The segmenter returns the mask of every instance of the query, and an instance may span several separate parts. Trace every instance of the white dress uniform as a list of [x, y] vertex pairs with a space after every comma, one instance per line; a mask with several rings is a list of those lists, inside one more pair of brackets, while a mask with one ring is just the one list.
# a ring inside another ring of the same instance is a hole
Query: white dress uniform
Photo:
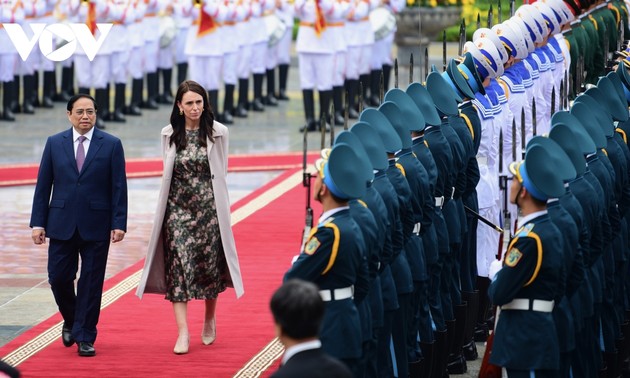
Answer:
[[267, 53], [268, 41], [267, 31], [263, 16], [264, 10], [273, 5], [273, 0], [251, 0], [251, 14], [248, 31], [248, 39], [251, 40], [251, 54], [249, 63], [253, 78], [254, 83], [253, 87], [254, 99], [251, 105], [252, 110], [257, 111], [264, 111], [262, 95], [262, 86], [266, 70], [265, 59]]
[[141, 107], [154, 110], [158, 109], [159, 87], [158, 65], [159, 53], [159, 42], [160, 36], [158, 32], [160, 23], [159, 15], [163, 12], [166, 7], [168, 0], [144, 0], [146, 4], [146, 9], [141, 24], [144, 40], [144, 44], [142, 48], [143, 68], [146, 78], [147, 99], [141, 103]]
[[[241, 40], [238, 38], [223, 38], [223, 52], [222, 75], [225, 89], [224, 110], [218, 120], [226, 125], [233, 124], [233, 118], [232, 114], [234, 107], [234, 92], [237, 82], [237, 59]], [[245, 17], [244, 12], [242, 7], [238, 7], [236, 1], [232, 0], [225, 0], [224, 3], [226, 7], [226, 15], [221, 27], [224, 36], [233, 36], [237, 34], [237, 23], [242, 21]]]
[[[34, 107], [36, 103], [39, 84], [35, 75], [38, 70], [40, 61], [43, 58], [37, 44], [31, 51], [27, 58], [18, 60], [18, 72], [23, 78], [22, 95], [23, 93], [22, 112], [30, 114], [34, 113]], [[34, 34], [30, 26], [31, 23], [37, 23], [42, 16], [46, 13], [46, 0], [23, 0], [24, 9], [24, 16], [23, 29], [28, 39], [32, 39]]]
[[[383, 72], [384, 92], [388, 91], [391, 68], [393, 64], [392, 50], [396, 28], [394, 28], [385, 36], [379, 40], [375, 40], [372, 46], [372, 51], [370, 64], [371, 72], [371, 96], [370, 100], [372, 105], [377, 106], [380, 87], [380, 77], [381, 69]], [[381, 6], [387, 8], [391, 13], [396, 14], [402, 10], [406, 4], [405, 0], [385, 0]]]
[[[14, 80], [14, 76], [19, 58], [17, 52], [4, 28], [0, 24], [0, 82], [2, 82], [2, 95], [3, 99], [1, 120], [11, 121], [15, 120], [12, 109], [16, 103], [17, 93], [17, 84]], [[0, 23], [14, 23], [23, 24], [25, 15], [22, 3], [18, 0], [4, 0], [0, 2]]]
[[372, 52], [372, 46], [374, 42], [374, 33], [369, 18], [369, 12], [379, 5], [379, 0], [353, 0], [348, 14], [348, 19], [345, 30], [348, 48], [346, 77], [349, 79], [359, 79], [359, 76], [369, 74], [370, 70], [370, 59]]
[[333, 88], [334, 122], [335, 125], [344, 125], [343, 89], [345, 81], [347, 59], [347, 52], [346, 33], [345, 28], [347, 15], [350, 9], [350, 5], [349, 0], [337, 0], [334, 4], [334, 9], [331, 15], [327, 19], [327, 26], [332, 34], [335, 42], [334, 50], [335, 50], [333, 78]]
[[183, 82], [187, 77], [188, 63], [188, 58], [185, 52], [185, 45], [189, 27], [192, 25], [192, 9], [184, 9], [184, 0], [172, 0], [173, 12], [172, 16], [174, 19], [177, 30], [177, 34], [175, 38], [175, 62], [177, 65], [177, 77], [176, 84], [177, 86]]
[[250, 36], [251, 21], [253, 9], [251, 0], [238, 0], [236, 4], [237, 8], [237, 14], [243, 15], [242, 21], [236, 23], [236, 27], [235, 44], [239, 44], [239, 50], [237, 56], [237, 74], [239, 82], [238, 89], [238, 105], [234, 112], [234, 116], [239, 117], [247, 117], [248, 98], [249, 78], [251, 71], [250, 63], [252, 54], [252, 40]]
[[[111, 78], [115, 85], [114, 111], [105, 119], [117, 122], [126, 122], [123, 113], [125, 102], [125, 91], [128, 77], [128, 73], [126, 65], [128, 61], [131, 48], [127, 35], [127, 25], [134, 24], [135, 22], [132, 0], [112, 0], [110, 10], [108, 14], [108, 22], [112, 23], [113, 25], [107, 38], [104, 43], [109, 45], [108, 47], [111, 52], [110, 56]], [[109, 91], [106, 96], [109, 98]], [[104, 109], [108, 111], [111, 109]]]
[[279, 0], [279, 5], [276, 11], [277, 15], [283, 20], [287, 27], [285, 33], [279, 41], [277, 53], [278, 53], [279, 81], [279, 87], [278, 100], [287, 100], [289, 99], [286, 93], [287, 89], [288, 73], [291, 61], [290, 53], [293, 39], [293, 30], [295, 11], [293, 4], [293, 0]]
[[[189, 29], [186, 44], [185, 52], [189, 58], [189, 73], [190, 79], [197, 82], [207, 90], [218, 90], [220, 86], [221, 68], [223, 53], [223, 44], [221, 40], [224, 36], [219, 24], [224, 21], [228, 9], [221, 0], [204, 0], [201, 7], [196, 7], [193, 25]], [[205, 13], [204, 17], [208, 17], [208, 25], [201, 24], [202, 13]], [[188, 0], [186, 7], [190, 9], [195, 6], [191, 0]], [[209, 27], [205, 31], [204, 27]]]
[[133, 7], [130, 10], [130, 15], [134, 21], [127, 26], [127, 37], [130, 50], [129, 59], [127, 66], [128, 75], [129, 75], [134, 79], [142, 80], [144, 74], [142, 50], [144, 45], [144, 41], [142, 23], [146, 9], [146, 3], [142, 0], [132, 0]]

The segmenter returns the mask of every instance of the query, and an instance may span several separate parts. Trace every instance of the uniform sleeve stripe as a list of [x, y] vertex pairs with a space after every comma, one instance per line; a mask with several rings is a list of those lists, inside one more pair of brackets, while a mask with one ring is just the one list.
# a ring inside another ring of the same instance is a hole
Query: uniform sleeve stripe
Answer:
[[320, 275], [324, 275], [331, 269], [335, 262], [337, 255], [339, 246], [340, 238], [340, 233], [338, 228], [335, 224], [331, 222], [332, 223], [328, 223], [323, 227], [332, 228], [334, 235], [334, 239], [331, 253], [328, 264], [324, 270]]
[[543, 253], [542, 243], [539, 236], [533, 232], [531, 231], [530, 231], [527, 236], [532, 238], [535, 239], [537, 247], [537, 252], [538, 254], [536, 266], [531, 278], [530, 279], [524, 286], [525, 287], [531, 284], [536, 278], [539, 272], [542, 263]]

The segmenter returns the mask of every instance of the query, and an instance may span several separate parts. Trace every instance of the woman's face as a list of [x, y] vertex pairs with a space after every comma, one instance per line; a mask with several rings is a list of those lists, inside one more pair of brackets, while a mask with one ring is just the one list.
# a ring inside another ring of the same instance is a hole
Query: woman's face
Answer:
[[192, 91], [188, 91], [183, 94], [182, 100], [178, 102], [178, 107], [183, 113], [184, 117], [188, 120], [198, 122], [204, 109], [203, 97], [197, 93]]

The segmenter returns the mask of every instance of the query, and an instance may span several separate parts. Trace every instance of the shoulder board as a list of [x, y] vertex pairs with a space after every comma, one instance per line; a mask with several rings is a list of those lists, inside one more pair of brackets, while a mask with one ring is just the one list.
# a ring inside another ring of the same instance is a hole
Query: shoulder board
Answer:
[[473, 140], [473, 142], [475, 138], [475, 134], [473, 128], [472, 123], [468, 116], [463, 112], [460, 111], [460, 115], [462, 119], [463, 118], [467, 126]]
[[338, 252], [340, 241], [340, 232], [338, 227], [334, 223], [328, 222], [323, 226], [333, 230], [334, 238], [331, 252], [329, 260], [327, 265], [321, 275], [325, 275], [333, 266], [335, 262]]
[[616, 128], [615, 131], [621, 135], [623, 139], [626, 144], [628, 143], [627, 138], [627, 136], [624, 130], [620, 128]]
[[358, 199], [357, 202], [366, 208], [368, 208], [367, 204], [362, 200], [360, 199]]
[[534, 225], [533, 223], [529, 223], [517, 230], [515, 234], [515, 237], [524, 237], [528, 236], [528, 235], [534, 227]]
[[396, 163], [396, 167], [400, 170], [404, 177], [405, 175], [406, 177], [406, 173], [404, 168], [401, 163]]

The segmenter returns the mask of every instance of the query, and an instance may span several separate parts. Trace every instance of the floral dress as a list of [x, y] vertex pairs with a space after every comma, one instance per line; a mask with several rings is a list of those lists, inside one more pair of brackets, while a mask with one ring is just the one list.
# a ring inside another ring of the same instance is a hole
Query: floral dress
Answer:
[[227, 265], [222, 245], [209, 164], [206, 147], [200, 145], [197, 131], [186, 131], [187, 146], [176, 155], [162, 233], [164, 240], [166, 280], [167, 282], [166, 299], [176, 303], [196, 299], [213, 299], [226, 289], [228, 279]]

